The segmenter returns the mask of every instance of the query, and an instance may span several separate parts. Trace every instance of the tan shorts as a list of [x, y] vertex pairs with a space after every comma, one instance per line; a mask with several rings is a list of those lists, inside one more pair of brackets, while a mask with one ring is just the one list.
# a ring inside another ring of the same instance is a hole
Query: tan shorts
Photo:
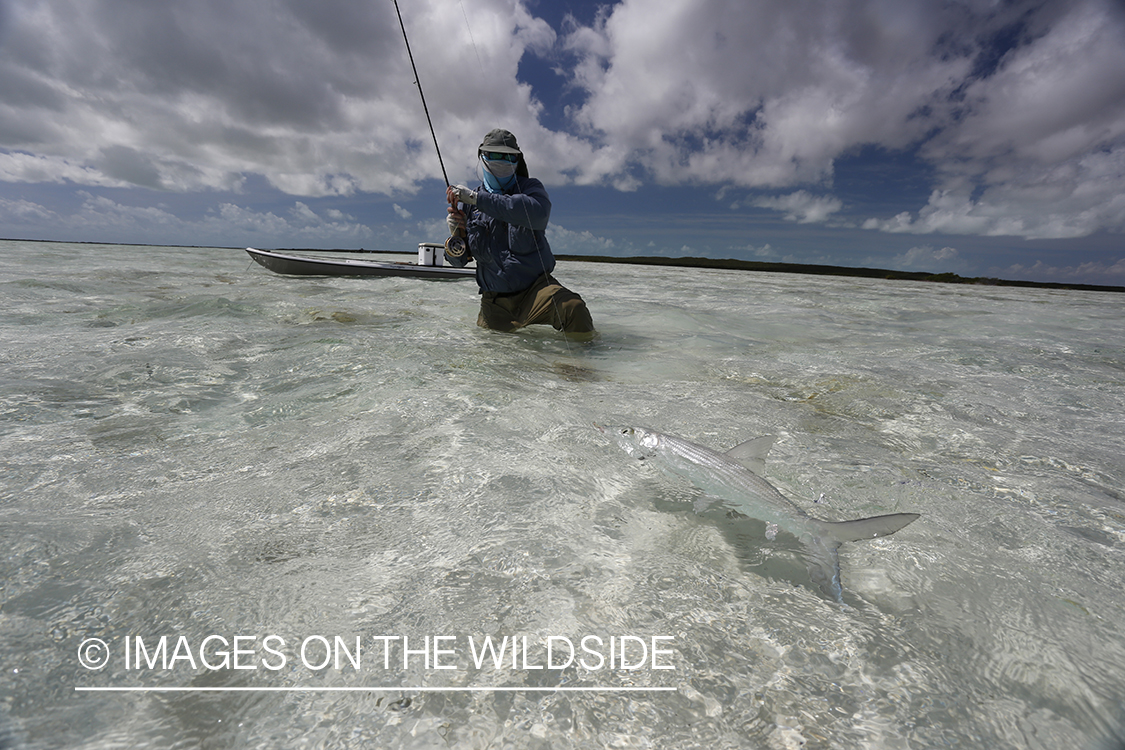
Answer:
[[511, 332], [528, 325], [547, 324], [568, 334], [592, 334], [595, 330], [587, 306], [579, 295], [564, 287], [549, 274], [543, 274], [528, 289], [513, 293], [483, 292], [478, 325], [488, 329]]

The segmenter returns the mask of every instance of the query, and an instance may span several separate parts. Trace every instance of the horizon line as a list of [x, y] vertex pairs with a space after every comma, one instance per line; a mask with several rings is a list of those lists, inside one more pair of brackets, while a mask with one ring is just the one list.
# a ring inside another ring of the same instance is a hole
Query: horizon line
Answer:
[[[963, 277], [954, 272], [907, 271], [871, 267], [776, 261], [761, 261], [730, 257], [652, 255], [618, 256], [556, 252], [556, 259], [566, 261], [613, 263], [625, 265], [649, 265], [688, 268], [715, 268], [721, 270], [759, 271], [868, 278], [892, 281], [917, 281], [972, 285], [1121, 293], [1125, 293], [1125, 286], [1072, 281], [1033, 281], [1024, 279], [991, 277]], [[0, 241], [60, 244], [94, 245], [245, 251], [244, 246], [198, 245], [130, 242], [113, 242], [90, 240], [61, 240], [0, 237]], [[298, 252], [359, 252], [351, 248], [273, 248], [273, 251]], [[358, 248], [362, 252], [370, 254], [413, 255], [415, 250], [369, 250]]]

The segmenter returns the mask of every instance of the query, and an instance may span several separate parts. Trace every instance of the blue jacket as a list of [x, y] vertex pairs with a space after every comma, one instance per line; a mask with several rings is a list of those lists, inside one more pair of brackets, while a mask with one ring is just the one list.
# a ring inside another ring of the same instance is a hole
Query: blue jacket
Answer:
[[[517, 176], [515, 184], [507, 193], [491, 194], [482, 185], [477, 191], [477, 206], [467, 206], [466, 225], [469, 249], [477, 264], [476, 277], [481, 291], [506, 293], [524, 291], [540, 276], [554, 271], [555, 259], [544, 234], [550, 216], [551, 204], [543, 184], [536, 178]], [[452, 265], [465, 265], [468, 258], [455, 259], [446, 257]]]

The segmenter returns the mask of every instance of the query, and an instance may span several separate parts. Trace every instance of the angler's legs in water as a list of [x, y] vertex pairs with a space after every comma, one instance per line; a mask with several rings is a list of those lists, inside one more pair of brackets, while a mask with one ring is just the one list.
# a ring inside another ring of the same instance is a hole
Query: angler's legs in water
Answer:
[[488, 329], [510, 332], [529, 325], [548, 324], [576, 339], [591, 338], [596, 334], [589, 311], [580, 295], [564, 287], [549, 274], [543, 274], [529, 288], [521, 292], [506, 294], [487, 292], [482, 293], [478, 325]]

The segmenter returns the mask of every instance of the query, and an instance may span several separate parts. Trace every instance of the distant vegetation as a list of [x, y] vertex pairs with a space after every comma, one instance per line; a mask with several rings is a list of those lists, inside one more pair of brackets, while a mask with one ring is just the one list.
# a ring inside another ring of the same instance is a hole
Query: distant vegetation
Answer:
[[1069, 283], [1020, 281], [978, 277], [963, 277], [953, 273], [908, 272], [884, 269], [860, 268], [824, 265], [816, 265], [691, 257], [672, 258], [639, 256], [626, 257], [573, 255], [555, 254], [561, 260], [626, 264], [683, 267], [825, 275], [963, 284], [1117, 292], [1125, 292], [1125, 287]]

